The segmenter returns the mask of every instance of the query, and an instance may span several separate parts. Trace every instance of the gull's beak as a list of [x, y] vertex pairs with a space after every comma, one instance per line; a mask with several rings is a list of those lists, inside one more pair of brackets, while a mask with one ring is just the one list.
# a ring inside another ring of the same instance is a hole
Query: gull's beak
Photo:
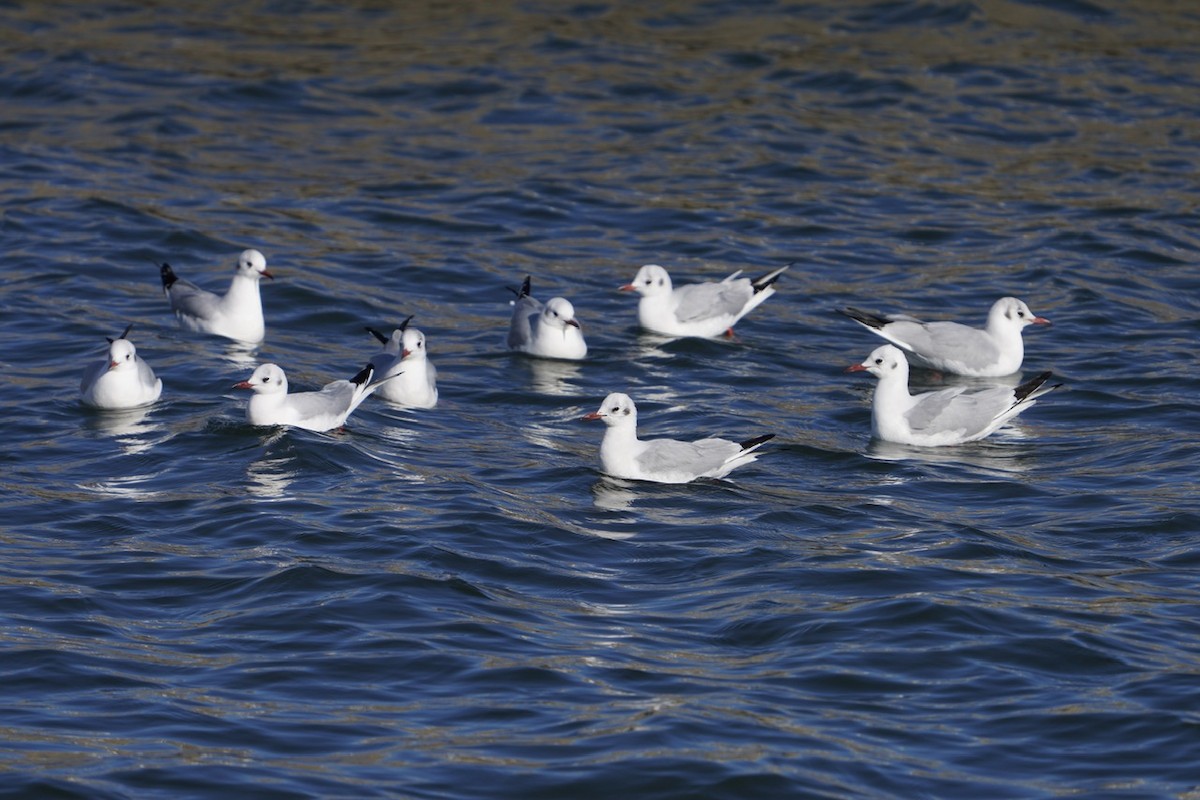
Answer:
[[580, 324], [575, 319], [565, 320], [565, 324], [576, 327], [576, 328], [581, 330]]
[[255, 387], [247, 380], [245, 380], [234, 384], [232, 388], [239, 389], [252, 389]]
[[845, 369], [845, 372], [850, 373], [854, 372], [867, 371], [867, 367], [862, 364], [855, 364]]
[[259, 274], [263, 277], [274, 280], [274, 275], [268, 270], [264, 270]]
[[590, 421], [595, 420], [602, 419], [602, 415], [598, 412], [592, 412], [587, 414], [580, 418], [580, 421]]
[[636, 289], [633, 283], [628, 283], [618, 288], [618, 291], [635, 291]]
[[1045, 318], [1038, 316], [1036, 316], [1030, 321], [1034, 324], [1045, 325], [1050, 326], [1052, 325], [1051, 321]]

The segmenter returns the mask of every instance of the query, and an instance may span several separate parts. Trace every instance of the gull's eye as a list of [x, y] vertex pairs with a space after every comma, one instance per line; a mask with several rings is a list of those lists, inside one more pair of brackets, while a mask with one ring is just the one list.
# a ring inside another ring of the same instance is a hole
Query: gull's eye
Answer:
[[621, 410], [619, 406], [613, 406], [611, 410], [613, 413], [617, 413]]
[[263, 383], [265, 384], [270, 382], [270, 378], [269, 376], [263, 378]]
[[880, 357], [881, 358], [876, 358], [874, 363], [878, 365], [880, 365], [883, 363], [883, 359]]
[[649, 278], [648, 277], [645, 281], [646, 286], [647, 285], [651, 285], [653, 282], [653, 280]]

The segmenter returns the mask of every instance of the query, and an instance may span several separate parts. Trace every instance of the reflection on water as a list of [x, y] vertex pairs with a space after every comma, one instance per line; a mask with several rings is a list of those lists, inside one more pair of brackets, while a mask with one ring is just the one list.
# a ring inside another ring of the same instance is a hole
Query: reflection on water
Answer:
[[145, 452], [166, 437], [152, 436], [165, 430], [163, 425], [149, 421], [148, 418], [153, 406], [145, 406], [139, 408], [119, 410], [95, 410], [89, 409], [84, 422], [84, 427], [101, 435], [115, 439], [123, 452], [128, 455]]
[[578, 390], [571, 382], [578, 379], [581, 369], [579, 364], [569, 361], [535, 358], [523, 358], [529, 372], [529, 385], [537, 393], [552, 396], [571, 396], [577, 394]]
[[991, 440], [944, 447], [921, 447], [872, 439], [866, 453], [868, 457], [882, 461], [915, 461], [931, 465], [959, 465], [997, 474], [1022, 474], [1038, 464], [1035, 445], [1019, 443], [1026, 435], [1016, 426], [1008, 426], [993, 436]]
[[263, 457], [249, 464], [246, 470], [246, 488], [250, 493], [263, 499], [276, 500], [286, 498], [288, 488], [297, 476], [297, 459], [292, 456], [282, 456], [280, 457]]
[[593, 503], [598, 508], [613, 511], [625, 511], [632, 510], [635, 502], [640, 498], [634, 487], [636, 483], [606, 476], [595, 483], [592, 487]]
[[258, 345], [231, 341], [226, 341], [222, 356], [225, 361], [240, 368], [253, 369], [257, 367]]

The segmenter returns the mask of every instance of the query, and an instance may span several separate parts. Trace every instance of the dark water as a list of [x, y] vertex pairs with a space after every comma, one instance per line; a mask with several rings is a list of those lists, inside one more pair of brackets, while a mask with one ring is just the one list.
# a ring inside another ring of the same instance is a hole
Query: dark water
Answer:
[[[234, 4], [6, 3], [0, 7], [0, 166], [4, 249], [0, 288], [5, 444], [0, 461], [0, 720], [5, 797], [779, 798], [784, 797], [1194, 797], [1200, 795], [1200, 557], [1197, 212], [1200, 147], [1200, 15], [1188, 2], [1060, 2], [341, 4], [277, 1]], [[869, 442], [870, 379], [842, 373], [878, 342], [830, 309], [844, 304], [976, 321], [1003, 294], [1019, 295], [1056, 326], [1027, 331], [1027, 370], [1053, 369], [1067, 385], [994, 440], [933, 452]], [[341, 436], [251, 429], [232, 386], [261, 361], [278, 361], [300, 389], [354, 373], [376, 347], [361, 325], [392, 326], [414, 313], [441, 373], [442, 405], [418, 414], [369, 400]], [[595, 463], [601, 431], [576, 420], [617, 389], [640, 401], [643, 435], [780, 434], [763, 458], [725, 481], [664, 487], [606, 481]], [[777, 295], [741, 324], [738, 342], [658, 341], [636, 333], [634, 300], [613, 291], [644, 262], [664, 263], [680, 280], [761, 271], [793, 261]], [[177, 329], [159, 289], [155, 260], [209, 287], [223, 286], [242, 247], [261, 248], [279, 279], [264, 286], [268, 340], [250, 355]], [[502, 351], [510, 287], [529, 272], [539, 294], [573, 299], [593, 351], [582, 365], [527, 362]], [[100, 416], [77, 403], [82, 369], [130, 321], [136, 345], [165, 381], [164, 400], [146, 412]]]

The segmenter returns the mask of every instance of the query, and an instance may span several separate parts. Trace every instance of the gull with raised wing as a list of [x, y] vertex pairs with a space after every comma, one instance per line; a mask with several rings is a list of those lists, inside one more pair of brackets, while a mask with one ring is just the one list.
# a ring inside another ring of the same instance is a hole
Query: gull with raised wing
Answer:
[[247, 421], [254, 426], [292, 426], [318, 432], [328, 431], [341, 427], [349, 416], [382, 382], [371, 382], [375, 369], [369, 364], [349, 380], [336, 380], [325, 385], [321, 390], [289, 394], [287, 379], [282, 368], [268, 362], [257, 367], [249, 379], [235, 384], [233, 388], [250, 390], [254, 392], [247, 406]]
[[183, 328], [196, 332], [208, 333], [247, 343], [260, 343], [266, 335], [259, 286], [262, 277], [273, 279], [273, 275], [266, 269], [266, 258], [256, 249], [247, 249], [240, 254], [233, 279], [225, 295], [218, 295], [203, 289], [189, 281], [178, 277], [170, 265], [165, 262], [159, 267], [164, 291]]
[[421, 331], [407, 326], [413, 317], [409, 316], [392, 333], [390, 338], [368, 325], [365, 329], [384, 345], [384, 349], [371, 357], [370, 361], [381, 381], [388, 380], [378, 388], [378, 395], [391, 402], [411, 408], [434, 408], [438, 402], [437, 375], [436, 367], [427, 359], [426, 338]]
[[508, 335], [507, 344], [510, 349], [538, 357], [571, 360], [581, 360], [586, 356], [587, 347], [572, 304], [563, 297], [554, 297], [544, 304], [531, 296], [531, 277], [526, 275], [520, 291], [512, 290], [517, 295]]
[[721, 478], [736, 468], [755, 461], [758, 448], [776, 434], [767, 434], [738, 443], [713, 437], [691, 442], [666, 439], [640, 440], [637, 436], [637, 411], [633, 400], [624, 393], [612, 393], [606, 397], [598, 410], [584, 416], [584, 420], [603, 420], [607, 427], [600, 447], [600, 458], [604, 472], [617, 478], [675, 484], [686, 483], [701, 477]]
[[1049, 320], [1034, 314], [1023, 301], [1012, 297], [1005, 297], [996, 301], [990, 309], [985, 329], [979, 329], [948, 321], [924, 322], [908, 315], [874, 315], [852, 307], [843, 308], [839, 311], [903, 350], [914, 366], [970, 377], [997, 377], [1012, 374], [1021, 368], [1024, 356], [1022, 331], [1029, 324], [1050, 325]]
[[620, 287], [620, 291], [634, 291], [641, 295], [638, 306], [639, 325], [646, 330], [670, 336], [715, 338], [721, 335], [733, 336], [732, 327], [744, 316], [775, 293], [774, 283], [790, 264], [753, 279], [740, 277], [743, 271], [735, 272], [720, 282], [705, 282], [674, 287], [667, 270], [657, 264], [649, 264], [641, 267], [632, 282]]
[[116, 339], [106, 339], [109, 343], [106, 359], [89, 367], [82, 378], [80, 388], [82, 402], [89, 406], [105, 410], [134, 408], [154, 403], [161, 395], [162, 383], [147, 363], [139, 356], [132, 342], [127, 339], [132, 324]]
[[872, 403], [872, 436], [884, 441], [921, 446], [955, 445], [984, 438], [1033, 405], [1038, 398], [1062, 385], [1046, 385], [1052, 374], [1047, 371], [1016, 387], [1001, 387], [973, 390], [959, 386], [911, 396], [908, 389], [909, 366], [903, 351], [891, 344], [878, 347], [864, 362], [848, 367], [847, 372], [867, 371], [879, 379]]

